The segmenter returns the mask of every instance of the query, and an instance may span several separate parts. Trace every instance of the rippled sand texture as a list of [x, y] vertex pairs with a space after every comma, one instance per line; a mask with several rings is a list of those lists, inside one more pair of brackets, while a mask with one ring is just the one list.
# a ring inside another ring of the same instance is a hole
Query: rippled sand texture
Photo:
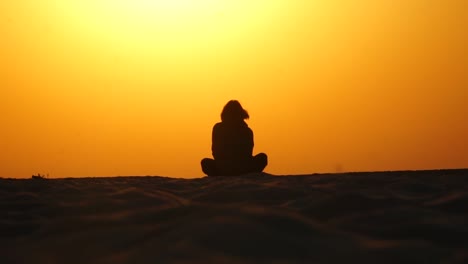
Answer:
[[252, 175], [233, 178], [176, 179], [159, 177], [129, 177], [40, 180], [0, 180], [0, 243], [1, 263], [312, 263], [468, 263], [468, 170], [445, 170], [440, 171], [361, 173], [297, 176]]

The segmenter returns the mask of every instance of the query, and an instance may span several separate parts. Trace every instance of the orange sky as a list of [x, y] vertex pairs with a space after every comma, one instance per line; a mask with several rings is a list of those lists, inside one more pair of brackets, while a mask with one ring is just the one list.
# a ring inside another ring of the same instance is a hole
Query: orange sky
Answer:
[[200, 159], [211, 156], [211, 129], [226, 101], [237, 98], [251, 114], [249, 124], [255, 135], [255, 152], [267, 152], [270, 164], [265, 171], [275, 174], [305, 174], [317, 172], [458, 168], [468, 168], [468, 34], [468, 2], [464, 0], [401, 0], [387, 1], [309, 0], [17, 0], [0, 2], [0, 177], [28, 177], [36, 173], [59, 177], [134, 175], [158, 175], [176, 177], [201, 177]]

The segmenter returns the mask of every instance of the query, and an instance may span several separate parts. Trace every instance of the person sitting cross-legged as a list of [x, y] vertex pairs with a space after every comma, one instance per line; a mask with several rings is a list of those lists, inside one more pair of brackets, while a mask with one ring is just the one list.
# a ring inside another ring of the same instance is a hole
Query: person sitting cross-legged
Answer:
[[265, 153], [261, 153], [254, 156], [252, 155], [254, 144], [253, 133], [244, 120], [250, 118], [248, 113], [237, 100], [231, 100], [225, 106], [221, 114], [221, 122], [214, 125], [212, 133], [212, 154], [215, 159], [206, 158], [201, 161], [202, 171], [209, 176], [231, 176], [252, 173], [261, 173], [268, 164], [268, 158]]

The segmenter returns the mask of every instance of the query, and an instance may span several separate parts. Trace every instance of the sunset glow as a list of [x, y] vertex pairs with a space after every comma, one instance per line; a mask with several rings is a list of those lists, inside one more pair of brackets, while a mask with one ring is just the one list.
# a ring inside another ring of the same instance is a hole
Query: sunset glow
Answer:
[[[83, 1], [64, 1], [58, 4], [58, 8], [66, 15], [65, 28], [71, 28], [87, 39], [99, 43], [93, 48], [101, 48], [106, 49], [110, 46], [118, 49], [119, 53], [138, 55], [158, 54], [162, 53], [172, 58], [177, 57], [178, 60], [186, 60], [198, 53], [207, 53], [215, 49], [222, 53], [232, 52], [235, 47], [233, 39], [239, 39], [251, 38], [254, 33], [265, 30], [268, 25], [276, 20], [282, 8], [288, 6], [278, 0], [236, 1], [214, 0], [85, 0]], [[176, 53], [182, 53], [181, 57]]]
[[468, 99], [467, 1], [449, 0], [345, 1], [259, 0], [17, 0], [0, 2], [0, 125], [0, 177], [29, 177], [34, 173], [49, 174], [53, 177], [81, 176], [156, 175], [176, 177], [202, 177], [199, 162], [204, 157], [210, 157], [211, 131], [226, 101], [237, 98], [252, 116], [248, 122], [255, 135], [255, 152], [266, 152], [271, 159], [266, 171], [275, 174], [301, 174], [319, 172], [454, 168], [468, 167]]

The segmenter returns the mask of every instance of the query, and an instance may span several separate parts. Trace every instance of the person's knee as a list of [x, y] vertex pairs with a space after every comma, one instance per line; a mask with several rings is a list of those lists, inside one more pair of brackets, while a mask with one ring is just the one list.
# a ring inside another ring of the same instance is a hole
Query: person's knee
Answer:
[[262, 172], [267, 165], [268, 163], [268, 158], [266, 154], [264, 153], [258, 153], [254, 158], [253, 166], [253, 170], [256, 172]]
[[202, 170], [205, 174], [209, 174], [207, 172], [211, 171], [210, 170], [210, 159], [206, 158], [205, 158], [201, 160], [201, 166]]
[[210, 176], [213, 176], [217, 174], [217, 171], [215, 161], [212, 159], [206, 158], [201, 161], [202, 172], [203, 171], [206, 175]]
[[207, 158], [205, 158], [201, 160], [201, 164], [202, 168], [204, 168], [208, 166], [209, 166], [211, 159]]
[[260, 153], [256, 155], [256, 159], [257, 159], [259, 163], [265, 166], [268, 164], [268, 156], [264, 153]]

